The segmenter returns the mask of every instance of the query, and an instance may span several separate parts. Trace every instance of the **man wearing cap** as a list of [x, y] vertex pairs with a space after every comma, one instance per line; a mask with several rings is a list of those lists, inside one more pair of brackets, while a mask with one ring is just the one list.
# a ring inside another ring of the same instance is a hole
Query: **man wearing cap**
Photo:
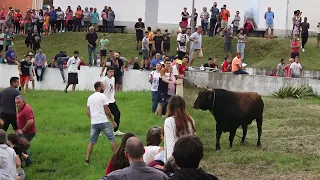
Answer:
[[179, 70], [181, 66], [183, 63], [183, 61], [179, 59], [178, 59], [175, 64], [175, 65], [172, 66], [172, 71], [173, 75], [177, 78], [175, 79], [185, 79], [185, 77], [179, 73]]
[[64, 91], [67, 93], [68, 86], [69, 87], [72, 83], [72, 91], [75, 92], [76, 84], [78, 84], [78, 71], [80, 64], [79, 52], [76, 49], [74, 52], [74, 56], [69, 59], [67, 63], [68, 75], [68, 82]]
[[15, 52], [16, 51], [14, 51], [12, 46], [10, 46], [8, 47], [8, 51], [6, 51], [5, 57], [5, 61], [6, 61], [8, 65], [18, 65], [17, 56], [16, 58]]
[[0, 129], [0, 179], [3, 180], [14, 180], [17, 178], [16, 167], [16, 154], [14, 149], [10, 148], [7, 144], [6, 133], [4, 130]]

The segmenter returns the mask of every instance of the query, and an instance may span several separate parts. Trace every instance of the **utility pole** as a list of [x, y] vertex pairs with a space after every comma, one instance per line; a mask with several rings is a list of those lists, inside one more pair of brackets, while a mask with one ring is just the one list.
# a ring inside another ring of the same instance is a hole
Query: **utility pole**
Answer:
[[[192, 9], [191, 24], [191, 34], [193, 34], [195, 30], [194, 23], [194, 17], [195, 11], [194, 12], [195, 7], [194, 9], [195, 5], [195, 0], [192, 0]], [[192, 55], [192, 47], [191, 49], [192, 42], [190, 42], [189, 47], [189, 62], [190, 62]]]

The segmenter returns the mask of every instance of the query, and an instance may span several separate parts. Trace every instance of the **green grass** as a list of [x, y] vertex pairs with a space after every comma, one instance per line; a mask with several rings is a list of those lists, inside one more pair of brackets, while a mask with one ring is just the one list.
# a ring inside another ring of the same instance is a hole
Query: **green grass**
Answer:
[[[290, 39], [281, 38], [270, 40], [266, 40], [263, 38], [258, 38], [250, 37], [245, 51], [245, 60], [249, 67], [266, 68], [276, 68], [276, 66], [282, 58], [289, 59], [290, 55]], [[75, 49], [79, 50], [81, 55], [87, 60], [87, 45], [85, 39], [85, 33], [64, 33], [51, 35], [48, 37], [43, 37], [43, 40], [41, 44], [45, 54], [49, 57], [53, 57], [57, 53], [64, 49], [70, 55], [72, 55]], [[128, 59], [133, 56], [138, 56], [138, 53], [135, 49], [135, 35], [131, 34], [108, 34], [107, 37], [112, 43], [108, 49], [121, 52], [123, 56], [127, 57]], [[306, 53], [301, 53], [301, 63], [304, 69], [313, 70], [319, 70], [320, 64], [320, 55], [319, 50], [316, 46], [316, 38], [310, 38], [306, 46]], [[220, 37], [208, 38], [210, 37], [204, 37], [203, 41], [205, 50], [204, 53], [204, 58], [205, 62], [209, 57], [219, 56], [221, 64], [224, 56], [223, 51], [223, 43], [224, 39]], [[27, 52], [24, 42], [24, 38], [17, 36], [14, 42], [18, 56], [21, 57]], [[172, 37], [171, 42], [171, 54], [175, 56], [176, 44], [176, 37]], [[233, 41], [233, 54], [235, 57], [236, 49], [236, 38]], [[199, 60], [195, 61], [195, 65], [199, 65]]]
[[[195, 121], [197, 134], [204, 143], [205, 155], [201, 165], [205, 170], [216, 175], [222, 179], [300, 179], [315, 179], [320, 173], [320, 153], [319, 149], [320, 143], [319, 137], [320, 127], [320, 103], [319, 99], [298, 100], [288, 99], [284, 100], [267, 97], [263, 97], [265, 108], [262, 139], [262, 148], [255, 148], [257, 133], [255, 122], [249, 126], [247, 140], [244, 145], [240, 145], [240, 139], [236, 137], [233, 149], [228, 149], [228, 134], [223, 134], [221, 140], [222, 152], [215, 152], [215, 122], [213, 116], [208, 112], [192, 109], [191, 105], [196, 97], [196, 91], [187, 89], [185, 93], [188, 111]], [[107, 163], [112, 154], [109, 143], [104, 136], [99, 137], [98, 143], [94, 147], [93, 153], [91, 157], [91, 165], [85, 167], [84, 162], [89, 135], [90, 121], [86, 115], [86, 98], [93, 92], [78, 92], [74, 94], [55, 91], [31, 91], [26, 94], [27, 102], [34, 108], [37, 131], [37, 136], [32, 142], [30, 150], [33, 163], [30, 167], [25, 168], [27, 177], [29, 180], [40, 179], [56, 180], [65, 179], [76, 179], [95, 180], [104, 175]], [[148, 129], [155, 125], [162, 126], [165, 119], [156, 117], [151, 113], [150, 92], [128, 92], [126, 93], [117, 93], [117, 102], [122, 114], [120, 130], [126, 132], [132, 132], [145, 141], [145, 135]], [[36, 172], [43, 169], [54, 169], [56, 172]], [[237, 135], [242, 136], [242, 132], [239, 128]], [[120, 137], [116, 141], [120, 143]]]

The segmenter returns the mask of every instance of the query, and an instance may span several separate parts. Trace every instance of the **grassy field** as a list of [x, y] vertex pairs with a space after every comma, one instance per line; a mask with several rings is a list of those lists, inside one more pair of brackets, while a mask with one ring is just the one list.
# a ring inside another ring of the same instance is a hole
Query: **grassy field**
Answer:
[[[319, 135], [320, 129], [320, 104], [320, 99], [300, 100], [287, 100], [264, 97], [265, 108], [261, 150], [255, 147], [257, 136], [257, 132], [255, 123], [249, 126], [247, 142], [240, 146], [240, 139], [236, 137], [233, 149], [228, 149], [228, 134], [223, 134], [221, 140], [222, 152], [215, 152], [215, 122], [213, 117], [210, 113], [192, 109], [191, 105], [196, 97], [196, 92], [192, 90], [186, 90], [186, 99], [188, 106], [188, 111], [196, 123], [197, 135], [202, 139], [205, 149], [205, 157], [201, 164], [205, 170], [216, 175], [222, 179], [251, 179], [278, 179], [320, 179], [320, 153], [319, 149], [320, 145]], [[55, 91], [30, 91], [26, 96], [27, 101], [34, 109], [37, 127], [37, 136], [33, 141], [30, 150], [33, 164], [25, 169], [28, 180], [48, 179], [46, 180], [75, 179], [95, 180], [104, 175], [106, 165], [112, 153], [108, 142], [102, 135], [94, 148], [91, 160], [91, 165], [85, 167], [84, 163], [89, 134], [90, 121], [86, 115], [86, 101], [91, 92], [78, 92], [74, 94]], [[162, 126], [165, 119], [156, 117], [151, 113], [150, 92], [129, 92], [117, 94], [117, 102], [122, 114], [120, 130], [126, 132], [132, 132], [145, 141], [145, 134], [149, 128], [156, 125]], [[237, 135], [241, 136], [243, 132], [239, 129]], [[116, 142], [121, 142], [119, 137]]]
[[[249, 67], [268, 68], [276, 68], [276, 66], [282, 58], [289, 59], [290, 55], [290, 40], [288, 39], [282, 38], [270, 40], [266, 40], [263, 38], [258, 38], [250, 37], [245, 51], [245, 60]], [[64, 49], [70, 56], [75, 49], [79, 50], [81, 55], [88, 61], [87, 45], [85, 41], [85, 33], [75, 33], [64, 33], [51, 35], [47, 37], [43, 37], [42, 47], [47, 57], [52, 57], [57, 53]], [[133, 56], [138, 56], [138, 53], [135, 49], [135, 35], [131, 34], [107, 34], [107, 37], [112, 43], [108, 50], [119, 51], [128, 59]], [[320, 66], [320, 54], [320, 50], [316, 46], [316, 38], [310, 38], [306, 46], [306, 52], [301, 54], [301, 64], [305, 69], [314, 70], [319, 70]], [[210, 37], [204, 37], [203, 42], [205, 50], [204, 53], [204, 59], [205, 61], [210, 57], [218, 56], [220, 59], [221, 64], [224, 56], [223, 51], [223, 43], [224, 39], [220, 37], [208, 38]], [[24, 43], [24, 38], [17, 36], [14, 42], [18, 56], [21, 57], [28, 51]], [[175, 56], [176, 44], [176, 37], [172, 37], [171, 42], [171, 54]], [[236, 52], [236, 38], [233, 41], [233, 56]], [[194, 65], [200, 65], [197, 60]]]

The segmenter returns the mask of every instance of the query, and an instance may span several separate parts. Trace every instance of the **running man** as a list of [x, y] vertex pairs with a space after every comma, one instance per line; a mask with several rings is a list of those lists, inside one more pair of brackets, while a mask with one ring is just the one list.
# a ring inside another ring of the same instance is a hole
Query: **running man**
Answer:
[[79, 52], [77, 50], [75, 51], [74, 52], [74, 56], [69, 59], [67, 63], [68, 75], [68, 82], [64, 91], [67, 93], [68, 86], [69, 87], [72, 83], [73, 86], [72, 87], [73, 94], [75, 92], [76, 84], [78, 84], [78, 71], [80, 64]]
[[105, 76], [102, 80], [103, 85], [104, 83], [104, 93], [107, 97], [108, 101], [108, 107], [114, 117], [115, 123], [116, 121], [117, 126], [114, 127], [114, 135], [119, 136], [123, 135], [126, 133], [122, 133], [119, 129], [120, 123], [120, 112], [116, 103], [115, 96], [115, 80], [114, 75], [115, 71], [114, 67], [110, 66], [108, 66], [107, 69], [107, 76]]
[[28, 90], [28, 87], [30, 72], [32, 72], [32, 68], [33, 68], [31, 61], [31, 56], [27, 54], [25, 57], [25, 59], [21, 61], [21, 62], [18, 66], [19, 73], [20, 77], [20, 85], [19, 90], [23, 89], [23, 90], [25, 94]]

